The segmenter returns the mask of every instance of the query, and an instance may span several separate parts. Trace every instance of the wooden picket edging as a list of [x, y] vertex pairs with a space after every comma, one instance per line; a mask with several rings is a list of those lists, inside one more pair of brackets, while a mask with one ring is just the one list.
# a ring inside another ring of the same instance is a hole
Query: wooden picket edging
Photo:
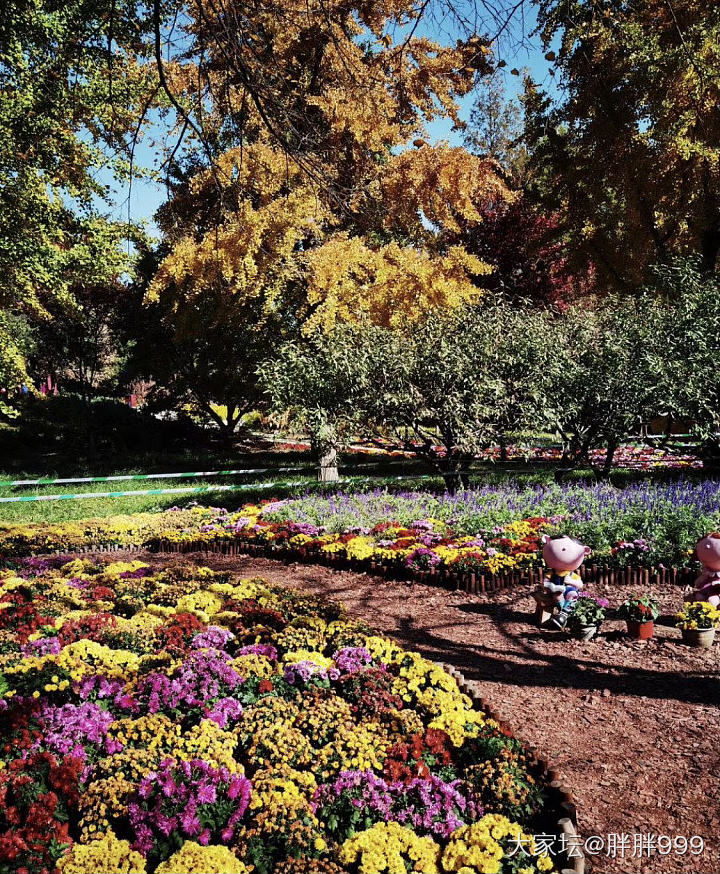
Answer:
[[[312, 564], [320, 564], [335, 568], [365, 572], [395, 579], [406, 579], [475, 594], [511, 589], [523, 585], [541, 585], [544, 571], [541, 566], [504, 571], [497, 574], [485, 573], [459, 573], [448, 568], [436, 568], [425, 571], [414, 571], [406, 567], [403, 558], [389, 559], [352, 559], [338, 553], [328, 553], [319, 548], [295, 547], [235, 538], [215, 541], [193, 540], [178, 542], [162, 540], [152, 541], [144, 546], [151, 552], [180, 553], [204, 552], [231, 555], [245, 554]], [[618, 569], [592, 564], [580, 566], [580, 575], [584, 582], [610, 586], [631, 585], [662, 585], [685, 586], [694, 583], [697, 572], [690, 568], [652, 568], [630, 567]]]
[[[561, 874], [585, 874], [586, 862], [582, 849], [582, 842], [577, 832], [577, 808], [571, 792], [562, 782], [557, 773], [535, 747], [524, 747], [530, 760], [533, 777], [542, 781], [547, 789], [549, 808], [547, 815], [549, 826], [559, 842], [570, 849], [570, 853], [563, 855], [565, 866], [561, 868]], [[477, 694], [475, 683], [467, 680], [462, 673], [450, 664], [438, 662], [441, 667], [456, 680], [461, 691], [469, 697], [475, 706], [500, 725], [501, 729], [511, 737], [515, 736], [510, 724], [496, 713], [488, 702]]]
[[[320, 548], [298, 547], [234, 538], [213, 541], [201, 540], [187, 540], [180, 542], [159, 539], [139, 544], [97, 543], [68, 550], [55, 550], [45, 554], [78, 554], [145, 551], [175, 554], [198, 553], [260, 556], [283, 561], [322, 565], [341, 570], [348, 570], [396, 579], [409, 580], [474, 594], [491, 593], [528, 585], [541, 586], [545, 569], [540, 566], [504, 571], [498, 574], [484, 573], [460, 573], [446, 567], [422, 571], [414, 571], [406, 567], [403, 558], [389, 559], [350, 559], [339, 553], [324, 552]], [[646, 587], [650, 585], [692, 586], [699, 572], [690, 568], [653, 568], [631, 567], [619, 569], [593, 564], [581, 566], [579, 573], [585, 583], [605, 586], [639, 585]]]

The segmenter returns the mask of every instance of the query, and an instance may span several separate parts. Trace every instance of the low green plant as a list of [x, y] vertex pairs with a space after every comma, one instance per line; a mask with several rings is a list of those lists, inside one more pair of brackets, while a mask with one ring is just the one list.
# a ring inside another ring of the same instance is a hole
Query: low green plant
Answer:
[[657, 600], [648, 595], [634, 596], [626, 601], [619, 607], [617, 612], [618, 618], [628, 621], [642, 623], [656, 620], [659, 615], [659, 605]]

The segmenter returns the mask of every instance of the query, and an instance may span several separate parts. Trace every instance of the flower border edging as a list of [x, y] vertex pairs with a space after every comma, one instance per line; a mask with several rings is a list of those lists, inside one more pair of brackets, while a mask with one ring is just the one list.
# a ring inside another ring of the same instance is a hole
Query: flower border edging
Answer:
[[[564, 841], [565, 845], [576, 849], [578, 855], [573, 854], [572, 858], [567, 858], [567, 865], [561, 869], [560, 874], [587, 874], [586, 860], [582, 850], [582, 843], [577, 832], [577, 809], [572, 795], [559, 779], [557, 773], [549, 767], [547, 760], [539, 757], [537, 748], [528, 746], [527, 750], [538, 776], [544, 777], [550, 790], [551, 802], [559, 816], [555, 827], [558, 838]], [[500, 724], [501, 728], [513, 736], [512, 730], [505, 720], [496, 713], [486, 700], [477, 694], [475, 683], [466, 679], [462, 673], [452, 665], [442, 662], [436, 663], [456, 680], [461, 691], [471, 699], [474, 705]]]
[[[325, 565], [338, 569], [352, 570], [440, 586], [473, 594], [486, 593], [513, 588], [522, 585], [541, 585], [544, 572], [543, 567], [530, 567], [505, 571], [498, 574], [459, 573], [447, 568], [413, 571], [406, 567], [402, 559], [391, 559], [380, 561], [373, 559], [349, 559], [337, 553], [325, 553], [318, 549], [294, 548], [239, 538], [215, 541], [191, 540], [177, 542], [158, 539], [144, 544], [149, 551], [174, 553], [205, 552], [227, 555], [247, 554], [283, 560]], [[628, 567], [619, 569], [591, 564], [581, 566], [580, 574], [584, 581], [601, 585], [639, 584], [647, 586], [652, 584], [687, 585], [694, 581], [696, 574], [691, 568], [658, 568]]]

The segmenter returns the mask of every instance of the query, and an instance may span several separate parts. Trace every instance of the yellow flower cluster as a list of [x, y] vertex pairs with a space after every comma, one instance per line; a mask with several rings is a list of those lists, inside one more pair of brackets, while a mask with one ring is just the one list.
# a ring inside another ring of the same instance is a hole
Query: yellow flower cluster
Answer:
[[457, 874], [499, 874], [503, 869], [503, 860], [519, 848], [529, 855], [528, 864], [521, 869], [530, 873], [552, 871], [553, 865], [548, 855], [536, 855], [536, 846], [533, 838], [523, 832], [519, 825], [498, 814], [487, 814], [474, 824], [462, 827], [453, 832], [442, 856], [442, 867], [445, 872], [457, 872]]
[[282, 838], [291, 850], [290, 854], [300, 857], [316, 855], [328, 848], [310, 802], [316, 787], [315, 779], [309, 771], [296, 771], [284, 764], [269, 769], [260, 769], [253, 777], [253, 791], [248, 812], [252, 820], [239, 831], [236, 841], [241, 846], [256, 838], [269, 845], [277, 837]]
[[319, 652], [311, 650], [299, 649], [300, 650], [288, 651], [282, 659], [285, 664], [296, 664], [303, 661], [309, 661], [321, 668], [326, 670], [332, 667], [334, 663], [332, 659], [323, 655]]
[[372, 557], [376, 549], [374, 540], [370, 537], [358, 536], [349, 541], [346, 545], [345, 549], [347, 557], [351, 559], [364, 560]]
[[[113, 872], [113, 874], [146, 874], [145, 858], [137, 852], [132, 850], [127, 840], [118, 840], [113, 831], [109, 829], [104, 836], [87, 844], [79, 843], [74, 845], [67, 854], [58, 860], [57, 867], [58, 874], [96, 874], [101, 871]], [[238, 874], [245, 874], [246, 868]]]
[[676, 623], [679, 628], [686, 630], [699, 630], [717, 628], [720, 623], [720, 609], [705, 601], [698, 601], [694, 602], [686, 602], [682, 611], [676, 613]]
[[388, 664], [392, 662], [404, 652], [396, 643], [386, 638], [374, 635], [371, 635], [365, 639], [364, 645], [374, 660]]
[[180, 850], [156, 868], [156, 874], [248, 874], [251, 870], [227, 847], [214, 845], [204, 846], [192, 841], [186, 841]]
[[273, 664], [267, 657], [253, 654], [247, 654], [235, 658], [231, 664], [233, 668], [245, 678], [249, 677], [268, 678], [272, 676], [275, 672]]
[[393, 692], [409, 703], [413, 701], [420, 691], [429, 687], [453, 693], [458, 693], [457, 683], [450, 675], [437, 665], [414, 652], [400, 652], [393, 659], [394, 664], [399, 665], [399, 673], [393, 684]]
[[97, 835], [110, 827], [110, 819], [124, 817], [127, 813], [128, 802], [137, 787], [137, 781], [132, 781], [121, 775], [95, 779], [91, 782], [85, 792], [81, 794], [79, 804], [81, 841], [93, 840]]
[[180, 726], [172, 721], [169, 717], [159, 714], [150, 714], [136, 718], [129, 718], [118, 720], [110, 725], [109, 735], [122, 743], [124, 747], [140, 748], [151, 752], [157, 750], [169, 753], [175, 748], [181, 735]]
[[290, 727], [294, 726], [300, 718], [300, 711], [298, 706], [293, 702], [274, 697], [266, 697], [260, 699], [254, 704], [245, 709], [241, 726], [241, 737], [251, 737], [260, 730], [277, 724], [281, 724]]
[[461, 747], [466, 739], [477, 736], [480, 728], [486, 722], [483, 714], [472, 707], [472, 703], [468, 697], [456, 691], [452, 692], [436, 689], [427, 689], [418, 694], [417, 703], [433, 717], [429, 724], [430, 728], [442, 730], [448, 734], [454, 746]]
[[199, 591], [180, 598], [177, 603], [176, 612], [185, 612], [194, 614], [203, 621], [207, 622], [209, 618], [219, 611], [222, 605], [222, 598], [214, 593], [207, 591]]
[[231, 731], [221, 729], [213, 720], [203, 719], [199, 724], [192, 727], [180, 737], [173, 750], [173, 754], [176, 758], [188, 761], [199, 759], [204, 761], [216, 768], [225, 767], [232, 773], [243, 773], [243, 768], [234, 755], [237, 744], [238, 729]]
[[301, 706], [301, 714], [296, 726], [305, 736], [316, 749], [332, 742], [340, 725], [350, 723], [352, 718], [350, 705], [342, 698], [318, 690], [304, 696]]
[[522, 781], [517, 778], [518, 768], [523, 764], [512, 758], [513, 754], [505, 750], [496, 758], [470, 766], [466, 772], [467, 776], [483, 803], [483, 807], [492, 812], [513, 815], [514, 810], [527, 803], [531, 788], [535, 781], [531, 774], [524, 767], [522, 771]]
[[341, 863], [347, 866], [356, 866], [358, 874], [399, 874], [408, 870], [429, 874], [438, 874], [438, 864], [440, 853], [440, 846], [431, 837], [419, 837], [410, 829], [395, 822], [377, 824], [345, 841], [340, 850], [339, 858]]
[[307, 767], [312, 763], [314, 756], [313, 750], [309, 741], [297, 728], [281, 723], [274, 723], [260, 729], [253, 734], [251, 743], [245, 752], [249, 762], [256, 767], [266, 767], [281, 764], [285, 762], [297, 767]]
[[272, 803], [291, 808], [303, 807], [312, 797], [317, 787], [317, 782], [311, 771], [305, 770], [297, 770], [284, 763], [271, 767], [258, 770], [253, 777], [253, 790], [250, 801], [250, 810], [257, 810], [263, 809]]
[[280, 651], [289, 651], [306, 650], [315, 651], [322, 648], [325, 642], [326, 625], [321, 619], [314, 623], [301, 622], [293, 620], [285, 630], [276, 636], [275, 643]]
[[359, 725], [345, 724], [338, 727], [333, 741], [322, 748], [315, 759], [316, 774], [325, 780], [333, 777], [342, 770], [373, 770], [381, 772], [391, 740], [386, 728], [377, 722], [364, 722]]
[[139, 665], [139, 657], [134, 653], [119, 649], [114, 649], [91, 640], [83, 639], [74, 642], [63, 648], [57, 656], [47, 657], [55, 660], [57, 664], [68, 672], [73, 680], [82, 680], [85, 676], [100, 674], [110, 679], [122, 679], [129, 680], [131, 675], [137, 673]]

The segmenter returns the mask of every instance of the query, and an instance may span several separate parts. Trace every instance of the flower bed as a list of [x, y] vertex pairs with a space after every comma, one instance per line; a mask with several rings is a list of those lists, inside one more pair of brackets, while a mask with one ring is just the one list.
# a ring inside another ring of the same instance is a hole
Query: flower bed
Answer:
[[607, 582], [618, 581], [653, 582], [645, 571], [653, 571], [656, 581], [690, 582], [695, 574], [691, 550], [698, 538], [720, 526], [720, 483], [709, 480], [698, 485], [680, 481], [665, 485], [640, 484], [619, 490], [607, 485], [539, 486], [535, 488], [512, 486], [478, 488], [452, 496], [427, 492], [395, 493], [380, 490], [325, 496], [314, 495], [247, 506], [232, 513], [222, 508], [202, 507], [56, 524], [0, 526], [0, 558], [102, 546], [143, 547], [178, 550], [250, 548], [325, 561], [349, 561], [421, 578], [445, 576], [453, 583], [467, 585], [471, 576], [487, 578], [488, 588], [528, 579], [527, 569], [539, 569], [538, 533], [561, 530], [588, 544], [594, 552], [585, 570], [587, 578]]
[[89, 874], [104, 870], [157, 874], [339, 872], [498, 872], [524, 874], [552, 869], [552, 858], [539, 854], [530, 835], [556, 827], [559, 807], [537, 764], [517, 740], [461, 692], [455, 679], [436, 665], [376, 634], [335, 605], [265, 584], [186, 565], [154, 572], [139, 562], [110, 564], [78, 558], [23, 562], [19, 572], [0, 571], [0, 856], [5, 872]]

